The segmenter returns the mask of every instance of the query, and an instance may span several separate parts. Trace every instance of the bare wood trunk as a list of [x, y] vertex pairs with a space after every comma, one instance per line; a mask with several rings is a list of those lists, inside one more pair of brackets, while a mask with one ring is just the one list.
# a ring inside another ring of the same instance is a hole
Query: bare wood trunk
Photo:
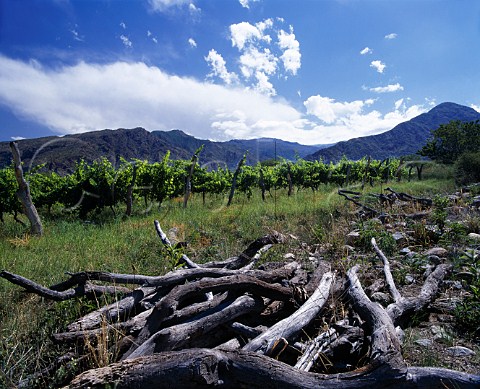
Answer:
[[103, 294], [112, 294], [129, 292], [130, 289], [114, 286], [104, 286], [88, 283], [80, 284], [74, 288], [63, 291], [58, 291], [47, 288], [21, 276], [5, 271], [0, 271], [0, 277], [1, 277], [17, 285], [22, 286], [25, 290], [43, 297], [56, 301], [63, 301], [77, 297], [86, 296], [90, 298], [94, 298], [102, 295]]
[[295, 313], [283, 320], [277, 323], [269, 329], [248, 343], [243, 349], [247, 351], [251, 351], [265, 353], [270, 343], [274, 342], [281, 338], [288, 340], [292, 340], [308, 323], [316, 317], [323, 307], [329, 297], [331, 287], [333, 280], [333, 273], [329, 272], [323, 276], [317, 289], [313, 294]]
[[262, 201], [266, 202], [265, 193], [266, 191], [264, 177], [263, 168], [260, 168], [260, 173], [259, 184], [261, 189], [261, 193]]
[[198, 337], [205, 334], [222, 325], [247, 313], [254, 311], [260, 312], [265, 307], [262, 298], [255, 298], [245, 295], [229, 303], [224, 306], [222, 305], [215, 309], [215, 313], [172, 327], [168, 327], [157, 332], [139, 347], [124, 359], [132, 359], [141, 356], [150, 355], [156, 352], [168, 351], [176, 349], [180, 349]]
[[368, 178], [370, 166], [371, 161], [371, 157], [369, 155], [368, 159], [364, 174], [364, 176], [362, 182], [361, 189], [363, 190], [365, 186], [367, 178]]
[[234, 195], [236, 187], [238, 176], [240, 173], [242, 168], [246, 161], [247, 153], [245, 153], [241, 160], [238, 162], [237, 167], [234, 173], [230, 190], [229, 198], [228, 199], [227, 206], [230, 206], [233, 200]]
[[15, 175], [19, 186], [17, 193], [17, 196], [21, 202], [25, 214], [29, 220], [31, 226], [30, 231], [33, 235], [42, 236], [43, 234], [43, 228], [42, 223], [35, 206], [32, 201], [29, 184], [25, 179], [23, 173], [23, 169], [22, 167], [20, 153], [17, 142], [10, 142], [10, 147], [13, 155]]
[[126, 216], [131, 216], [133, 208], [133, 190], [135, 186], [136, 179], [137, 173], [137, 166], [135, 162], [133, 165], [132, 179], [130, 185], [129, 185], [127, 190], [126, 207]]
[[436, 368], [409, 368], [399, 377], [382, 366], [366, 369], [360, 369], [351, 373], [335, 374], [328, 375], [303, 372], [283, 363], [259, 354], [237, 350], [188, 349], [174, 352], [165, 352], [112, 364], [106, 367], [88, 371], [76, 377], [65, 389], [76, 389], [112, 385], [117, 389], [143, 388], [141, 389], [204, 388], [215, 386], [222, 388], [256, 388], [263, 389], [283, 388], [302, 389], [306, 388], [347, 389], [359, 388], [372, 389], [397, 388], [443, 388], [447, 382], [451, 387], [467, 389], [477, 389], [480, 382], [480, 376]]
[[185, 187], [185, 191], [183, 204], [184, 208], [186, 208], [188, 203], [189, 198], [191, 194], [191, 182], [195, 168], [196, 164], [198, 160], [198, 153], [202, 150], [203, 146], [201, 148], [196, 151], [192, 157], [191, 162], [190, 168], [188, 174], [186, 178]]

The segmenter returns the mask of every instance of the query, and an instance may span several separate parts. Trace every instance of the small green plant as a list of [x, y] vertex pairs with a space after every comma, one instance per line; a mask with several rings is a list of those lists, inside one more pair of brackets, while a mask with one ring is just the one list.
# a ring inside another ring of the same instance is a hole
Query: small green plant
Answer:
[[469, 293], [456, 308], [455, 315], [457, 322], [468, 332], [473, 336], [476, 337], [480, 336], [480, 253], [474, 249], [467, 249], [459, 259], [460, 263], [464, 265], [472, 275], [472, 278], [467, 286]]
[[467, 228], [461, 223], [455, 222], [451, 222], [453, 223], [448, 223], [444, 230], [441, 240], [447, 245], [453, 243], [458, 244], [465, 240], [467, 232]]
[[181, 260], [183, 255], [184, 255], [184, 251], [183, 247], [179, 246], [180, 247], [172, 246], [165, 246], [162, 251], [164, 256], [165, 264], [169, 264], [166, 266], [168, 267], [167, 271], [174, 270], [184, 266]]
[[446, 197], [438, 195], [434, 197], [433, 202], [434, 208], [431, 216], [434, 223], [437, 225], [441, 232], [445, 231], [444, 230], [448, 214], [447, 213], [447, 208], [449, 204], [449, 199]]
[[371, 239], [375, 238], [379, 247], [387, 256], [395, 254], [397, 249], [397, 245], [395, 240], [391, 234], [383, 229], [382, 225], [368, 222], [363, 225], [361, 229], [360, 234], [359, 246], [366, 250], [366, 251], [371, 250]]

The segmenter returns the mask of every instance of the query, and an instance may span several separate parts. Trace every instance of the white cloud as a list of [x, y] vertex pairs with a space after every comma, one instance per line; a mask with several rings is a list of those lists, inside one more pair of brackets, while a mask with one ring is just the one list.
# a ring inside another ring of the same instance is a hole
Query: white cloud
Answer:
[[375, 110], [364, 112], [366, 108], [374, 104], [373, 100], [347, 102], [337, 102], [333, 99], [327, 97], [317, 96], [312, 96], [303, 103], [307, 109], [307, 113], [314, 115], [327, 124], [317, 125], [311, 130], [322, 134], [322, 138], [316, 143], [330, 143], [349, 139], [353, 137], [358, 137], [377, 134], [391, 129], [399, 123], [409, 120], [425, 111], [424, 107], [419, 105], [406, 106], [403, 100], [399, 100], [395, 104], [394, 110], [382, 115], [379, 111]]
[[386, 68], [386, 65], [379, 60], [375, 60], [371, 62], [370, 67], [374, 68], [379, 73], [383, 73], [385, 68]]
[[[240, 56], [238, 62], [240, 73], [249, 86], [259, 91], [263, 91], [271, 96], [277, 94], [269, 77], [277, 76], [279, 79], [288, 75], [296, 75], [301, 65], [301, 60], [300, 45], [294, 34], [292, 26], [289, 26], [289, 32], [277, 27], [274, 23], [284, 23], [283, 19], [273, 19], [269, 18], [254, 24], [246, 22], [242, 22], [230, 25], [230, 36], [232, 47], [236, 47], [240, 51]], [[278, 64], [279, 62], [283, 65], [283, 73]]]
[[260, 39], [262, 35], [259, 29], [255, 26], [247, 22], [243, 22], [236, 24], [232, 24], [230, 27], [230, 31], [232, 46], [238, 48], [239, 50], [243, 50], [245, 45], [249, 42], [255, 39]]
[[[73, 29], [69, 31], [73, 34], [73, 39], [77, 41], [84, 42], [84, 36], [81, 36], [77, 30], [76, 28]], [[78, 27], [76, 24], [75, 27]]]
[[271, 75], [275, 73], [277, 66], [277, 58], [271, 53], [269, 49], [265, 49], [261, 51], [254, 47], [250, 47], [245, 53], [240, 56], [239, 60], [240, 64], [240, 68], [243, 76], [247, 79], [253, 76], [258, 72], [261, 72], [265, 74]]
[[475, 110], [480, 113], [480, 105], [471, 104], [470, 107], [474, 109]]
[[361, 56], [362, 55], [371, 54], [373, 53], [373, 50], [371, 48], [367, 47], [366, 47], [360, 51]]
[[[108, 64], [83, 63], [55, 68], [46, 68], [37, 61], [22, 61], [11, 59], [0, 54], [0, 103], [10, 109], [18, 116], [45, 126], [61, 134], [76, 133], [109, 128], [130, 128], [141, 126], [151, 130], [166, 130], [180, 128], [199, 138], [222, 140], [238, 138], [274, 137], [306, 144], [331, 143], [346, 139], [378, 133], [392, 128], [397, 124], [424, 112], [423, 106], [414, 105], [407, 107], [404, 101], [396, 103], [391, 112], [383, 114], [373, 109], [374, 100], [338, 102], [329, 97], [313, 96], [305, 100], [306, 113], [301, 112], [280, 98], [269, 97], [251, 88], [238, 87], [233, 84], [227, 87], [184, 77], [170, 75], [155, 66], [148, 66], [144, 63], [117, 62]], [[263, 87], [268, 89], [269, 80], [260, 74], [255, 76], [258, 88]], [[221, 66], [220, 55], [217, 60]]]
[[124, 45], [124, 46], [128, 48], [132, 48], [132, 43], [127, 36], [123, 35], [122, 36], [121, 34], [120, 39]]
[[12, 136], [11, 138], [12, 140], [17, 141], [26, 139], [25, 137], [17, 136]]
[[295, 36], [293, 32], [293, 28], [294, 27], [290, 26], [290, 33], [285, 32], [284, 30], [280, 30], [278, 34], [278, 44], [280, 49], [284, 50], [283, 54], [280, 57], [283, 63], [285, 70], [296, 76], [298, 70], [301, 65], [301, 60], [300, 45]]
[[190, 13], [192, 16], [196, 16], [200, 15], [201, 11], [201, 9], [197, 7], [196, 7], [194, 3], [190, 3], [189, 5], [189, 9]]
[[257, 82], [255, 86], [255, 90], [262, 94], [269, 96], [274, 96], [276, 95], [276, 91], [273, 86], [268, 77], [264, 72], [258, 71], [257, 71], [255, 75]]
[[398, 35], [395, 33], [391, 33], [387, 35], [384, 38], [388, 40], [396, 39]]
[[404, 106], [404, 100], [403, 98], [398, 100], [394, 103], [396, 111], [397, 110], [401, 108], [400, 107]]
[[256, 2], [260, 0], [239, 0], [239, 4], [240, 3], [242, 7], [249, 9], [250, 7], [250, 3]]
[[158, 42], [158, 40], [157, 39], [150, 30], [147, 30], [147, 37], [149, 37], [156, 45]]
[[188, 4], [189, 8], [191, 3], [194, 7], [193, 1], [189, 0], [148, 0], [148, 2], [152, 10], [158, 12], [165, 12], [172, 8], [176, 8], [175, 7], [179, 8], [184, 6]]
[[190, 46], [190, 47], [195, 48], [197, 47], [197, 43], [196, 42], [193, 38], [189, 38], [188, 41], [188, 42]]
[[127, 28], [125, 23], [123, 21], [119, 24], [120, 26], [121, 27], [124, 29], [126, 29]]
[[238, 78], [236, 74], [228, 72], [226, 65], [226, 62], [221, 55], [212, 48], [209, 52], [208, 56], [204, 58], [211, 68], [212, 70], [208, 77], [216, 76], [223, 80], [225, 84], [230, 85], [238, 83]]
[[348, 117], [361, 112], [362, 108], [365, 104], [365, 102], [359, 100], [351, 102], [337, 102], [333, 99], [316, 95], [308, 98], [304, 103], [304, 104], [307, 109], [307, 113], [315, 116], [322, 121], [328, 124], [334, 123], [341, 118], [346, 116]]
[[404, 90], [403, 86], [402, 86], [398, 83], [394, 84], [390, 84], [386, 86], [382, 87], [378, 87], [370, 88], [369, 90], [376, 93], [386, 93], [400, 91]]

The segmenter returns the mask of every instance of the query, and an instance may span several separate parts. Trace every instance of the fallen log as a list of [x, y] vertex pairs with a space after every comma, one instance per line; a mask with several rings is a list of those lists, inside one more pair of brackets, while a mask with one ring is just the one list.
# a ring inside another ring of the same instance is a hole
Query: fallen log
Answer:
[[[463, 388], [479, 387], [480, 376], [445, 369], [409, 367], [403, 359], [396, 327], [407, 322], [413, 312], [425, 308], [435, 297], [448, 270], [448, 265], [439, 265], [427, 278], [420, 294], [412, 298], [405, 298], [396, 287], [388, 259], [372, 239], [372, 246], [383, 263], [385, 282], [395, 301], [386, 308], [371, 301], [363, 289], [358, 274], [360, 266], [354, 266], [341, 278], [329, 271], [329, 263], [322, 261], [314, 272], [308, 274], [295, 262], [278, 266], [263, 265], [263, 270], [249, 270], [258, 251], [283, 238], [272, 234], [255, 240], [236, 260], [222, 262], [227, 268], [221, 268], [219, 262], [173, 271], [163, 276], [130, 275], [99, 272], [83, 272], [72, 274], [68, 280], [48, 288], [6, 272], [0, 274], [19, 281], [33, 292], [60, 299], [70, 295], [80, 285], [89, 285], [93, 281], [142, 285], [124, 296], [116, 302], [101, 308], [71, 323], [65, 332], [55, 334], [54, 339], [59, 342], [77, 342], [78, 349], [88, 352], [98, 339], [115, 339], [111, 347], [117, 351], [116, 362], [105, 367], [85, 371], [76, 377], [66, 388], [101, 387], [132, 388], [203, 387], [214, 385], [226, 388], [265, 388], [276, 387], [300, 388], [320, 387], [331, 388], [440, 387], [444, 385]], [[333, 319], [334, 302], [340, 302], [342, 322]], [[294, 343], [301, 334], [315, 337], [312, 342]], [[332, 301], [328, 310], [324, 309], [327, 301]], [[328, 366], [323, 366], [319, 361], [328, 361]], [[208, 293], [212, 299], [204, 299]]]
[[4, 270], [0, 272], [0, 277], [1, 277], [13, 283], [22, 287], [27, 291], [38, 295], [42, 297], [56, 301], [63, 301], [74, 298], [85, 296], [89, 298], [96, 298], [104, 294], [113, 294], [130, 292], [130, 289], [119, 286], [106, 286], [98, 285], [87, 282], [83, 284], [80, 284], [74, 288], [63, 291], [52, 290], [19, 275], [14, 274]]
[[415, 388], [454, 387], [468, 389], [479, 388], [480, 376], [437, 368], [409, 368], [401, 375], [394, 374], [382, 364], [368, 369], [360, 369], [350, 373], [332, 374], [327, 375], [323, 374], [303, 372], [286, 364], [260, 354], [238, 350], [189, 349], [172, 352], [164, 352], [145, 357], [127, 360], [102, 368], [90, 370], [76, 377], [65, 389], [76, 389], [92, 387], [103, 387], [110, 385], [118, 389], [140, 388], [144, 389], [171, 388], [205, 388], [209, 386], [234, 389], [239, 388], [326, 388], [368, 388], [372, 389], [395, 388]]
[[174, 350], [183, 348], [185, 344], [192, 342], [195, 338], [208, 333], [214, 329], [238, 317], [253, 311], [260, 311], [265, 307], [262, 299], [243, 295], [234, 301], [224, 305], [222, 304], [210, 314], [173, 327], [168, 327], [157, 332], [140, 346], [131, 353], [126, 355], [121, 359], [132, 359], [140, 356], [151, 355], [157, 352]]
[[288, 341], [295, 337], [300, 331], [303, 328], [315, 318], [321, 310], [329, 297], [331, 286], [335, 275], [331, 272], [327, 272], [323, 277], [318, 287], [311, 297], [293, 314], [285, 319], [277, 323], [266, 331], [248, 343], [243, 349], [249, 351], [265, 353], [269, 345], [281, 338], [284, 338]]
[[178, 306], [185, 300], [200, 296], [206, 292], [216, 293], [225, 291], [242, 294], [248, 292], [279, 300], [289, 300], [293, 295], [292, 289], [274, 284], [270, 284], [252, 277], [240, 275], [229, 276], [216, 279], [203, 279], [194, 283], [176, 286], [171, 292], [157, 303], [147, 321], [145, 326], [139, 334], [129, 351], [124, 358], [132, 353], [159, 330], [164, 320], [169, 316], [174, 313]]
[[371, 242], [377, 254], [383, 262], [385, 278], [394, 302], [388, 306], [386, 310], [395, 326], [403, 324], [410, 317], [412, 313], [420, 311], [426, 307], [431, 302], [438, 292], [441, 283], [452, 266], [445, 264], [439, 264], [436, 268], [427, 278], [423, 286], [419, 295], [415, 297], [405, 298], [400, 294], [395, 285], [391, 272], [389, 262], [387, 258], [378, 246], [374, 238], [372, 238]]

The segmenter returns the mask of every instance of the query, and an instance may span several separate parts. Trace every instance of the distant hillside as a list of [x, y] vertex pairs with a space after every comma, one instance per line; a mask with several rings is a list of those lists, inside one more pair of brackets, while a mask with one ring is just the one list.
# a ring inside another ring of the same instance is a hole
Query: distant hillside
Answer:
[[306, 159], [311, 160], [323, 159], [325, 161], [338, 161], [345, 155], [348, 159], [357, 160], [365, 156], [370, 156], [376, 159], [383, 159], [389, 157], [398, 157], [404, 155], [414, 154], [424, 145], [431, 135], [431, 131], [436, 129], [442, 124], [446, 124], [453, 120], [458, 120], [466, 122], [480, 120], [480, 113], [471, 108], [453, 103], [446, 103], [440, 104], [429, 111], [401, 124], [397, 125], [393, 129], [381, 134], [352, 139], [347, 141], [337, 143], [336, 145], [320, 150], [311, 155], [307, 156]]
[[[19, 141], [19, 145], [24, 163], [28, 167], [33, 159], [33, 165], [46, 163], [49, 170], [64, 172], [72, 171], [75, 163], [83, 158], [87, 163], [104, 156], [116, 164], [122, 156], [128, 160], [134, 158], [145, 159], [151, 162], [160, 161], [166, 153], [170, 150], [172, 159], [189, 159], [195, 150], [203, 144], [205, 148], [200, 155], [200, 164], [215, 162], [233, 168], [248, 149], [248, 163], [252, 164], [275, 157], [293, 160], [296, 154], [303, 157], [318, 150], [322, 146], [306, 146], [295, 143], [272, 139], [236, 140], [225, 142], [216, 142], [198, 139], [178, 130], [149, 132], [142, 128], [130, 129], [105, 130], [61, 137], [49, 137], [33, 139], [27, 139]], [[0, 142], [0, 168], [9, 165], [11, 161], [11, 154], [8, 142]]]

